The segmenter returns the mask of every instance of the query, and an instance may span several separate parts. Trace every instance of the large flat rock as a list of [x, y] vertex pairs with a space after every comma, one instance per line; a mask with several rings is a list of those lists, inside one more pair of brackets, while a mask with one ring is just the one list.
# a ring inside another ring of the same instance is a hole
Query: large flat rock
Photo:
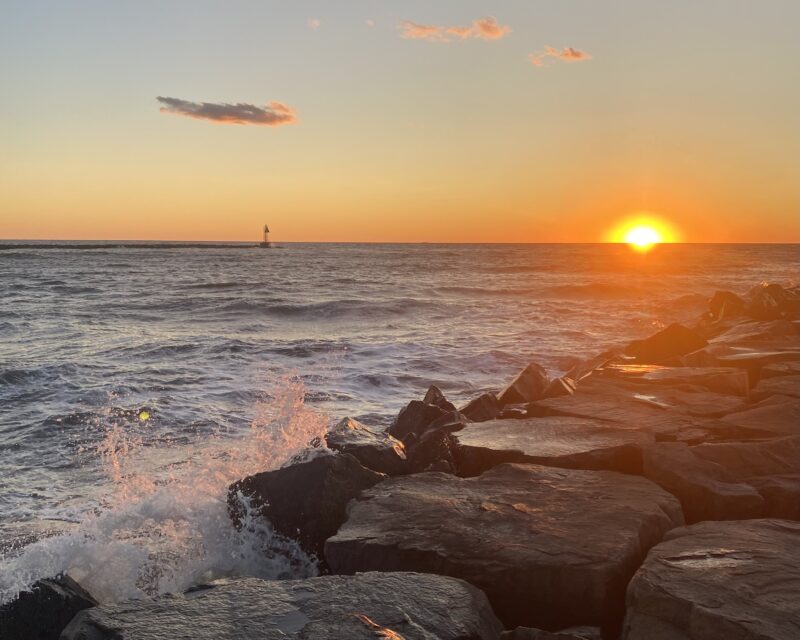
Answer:
[[155, 600], [139, 600], [107, 605], [85, 611], [74, 619], [62, 636], [62, 640], [276, 640], [291, 638], [306, 640], [327, 640], [332, 639], [373, 640], [377, 638], [415, 640], [497, 640], [501, 629], [483, 593], [464, 582], [440, 576], [405, 573], [384, 574], [366, 573], [354, 577], [328, 576], [299, 581], [266, 581], [250, 578], [220, 583], [182, 595], [165, 596]]
[[642, 447], [653, 442], [652, 434], [634, 430], [609, 427], [606, 423], [591, 419], [565, 416], [546, 417], [508, 420], [496, 420], [470, 424], [452, 435], [458, 447], [459, 475], [475, 476], [501, 463], [530, 463], [567, 468], [596, 470], [601, 469], [632, 473], [642, 473]]
[[465, 479], [442, 473], [428, 473], [388, 479], [349, 503], [347, 521], [326, 544], [325, 551], [331, 569], [337, 573], [409, 570], [436, 573], [462, 578], [483, 589], [506, 627], [525, 626], [554, 630], [575, 625], [601, 625], [610, 638], [618, 628], [622, 616], [625, 586], [651, 546], [659, 542], [665, 532], [684, 523], [678, 500], [644, 478], [606, 471], [567, 470], [535, 465], [502, 464], [477, 477]]
[[671, 531], [662, 543], [651, 550], [644, 564], [635, 575], [628, 589], [623, 640], [796, 640], [800, 635], [800, 523], [777, 520], [752, 520], [744, 522], [705, 522]]
[[783, 436], [800, 435], [800, 398], [778, 395], [774, 395], [744, 410], [736, 412], [726, 416], [720, 421], [735, 427], [748, 430], [753, 433], [759, 433], [770, 436]]

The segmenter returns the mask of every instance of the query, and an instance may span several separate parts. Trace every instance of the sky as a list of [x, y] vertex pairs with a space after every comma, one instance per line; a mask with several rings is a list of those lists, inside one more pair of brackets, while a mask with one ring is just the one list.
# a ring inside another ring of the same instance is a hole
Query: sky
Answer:
[[2, 0], [0, 8], [0, 239], [258, 240], [265, 221], [278, 241], [500, 242], [600, 242], [629, 217], [654, 215], [670, 224], [677, 239], [692, 242], [800, 242], [800, 3], [795, 0], [509, 0], [492, 2], [476, 0], [114, 0]]

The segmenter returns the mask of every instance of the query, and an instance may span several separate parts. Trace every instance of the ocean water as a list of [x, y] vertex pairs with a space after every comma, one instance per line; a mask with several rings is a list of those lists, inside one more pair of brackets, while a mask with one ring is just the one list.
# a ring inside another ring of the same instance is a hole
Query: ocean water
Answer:
[[245, 573], [275, 578], [314, 574], [315, 560], [272, 535], [269, 524], [253, 517], [242, 532], [230, 527], [225, 506], [226, 486], [241, 476], [282, 465], [338, 419], [348, 415], [373, 425], [387, 425], [403, 405], [437, 383], [456, 404], [501, 385], [532, 359], [557, 372], [606, 348], [649, 334], [671, 322], [694, 320], [717, 288], [743, 292], [762, 281], [796, 284], [800, 278], [800, 248], [796, 245], [663, 245], [644, 255], [618, 245], [432, 245], [286, 244], [268, 251], [242, 244], [0, 243], [0, 603], [37, 579], [66, 569], [104, 601], [182, 589], [208, 577]]

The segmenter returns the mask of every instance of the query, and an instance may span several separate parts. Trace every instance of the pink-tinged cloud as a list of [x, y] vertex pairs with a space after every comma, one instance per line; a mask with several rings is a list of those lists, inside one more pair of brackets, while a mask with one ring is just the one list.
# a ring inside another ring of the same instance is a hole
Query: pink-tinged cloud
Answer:
[[561, 50], [546, 45], [543, 52], [537, 53], [533, 53], [529, 54], [529, 58], [532, 64], [536, 67], [542, 67], [546, 66], [547, 59], [552, 58], [558, 61], [569, 62], [578, 62], [591, 59], [591, 55], [586, 52], [575, 49], [571, 47], [567, 47]]
[[319, 19], [313, 18], [308, 20], [308, 27], [313, 30], [317, 30], [319, 29], [321, 25], [321, 21]]
[[437, 42], [449, 42], [456, 38], [461, 40], [470, 39], [495, 40], [503, 38], [512, 31], [508, 25], [500, 25], [494, 17], [489, 16], [481, 19], [475, 20], [468, 26], [447, 26], [425, 25], [403, 20], [400, 24], [401, 37], [408, 39], [420, 39]]
[[157, 100], [163, 105], [160, 110], [163, 113], [169, 113], [224, 124], [231, 124], [265, 126], [278, 126], [295, 123], [297, 119], [295, 111], [291, 107], [279, 102], [271, 102], [263, 107], [244, 103], [231, 104], [225, 103], [200, 103], [174, 98], [158, 96]]

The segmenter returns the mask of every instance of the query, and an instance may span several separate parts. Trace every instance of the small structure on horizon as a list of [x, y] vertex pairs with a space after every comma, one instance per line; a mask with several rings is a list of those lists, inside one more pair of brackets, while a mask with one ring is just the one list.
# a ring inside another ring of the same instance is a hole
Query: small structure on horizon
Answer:
[[264, 248], [271, 248], [271, 244], [269, 241], [269, 227], [265, 223], [263, 231], [263, 241], [259, 245], [259, 247]]

